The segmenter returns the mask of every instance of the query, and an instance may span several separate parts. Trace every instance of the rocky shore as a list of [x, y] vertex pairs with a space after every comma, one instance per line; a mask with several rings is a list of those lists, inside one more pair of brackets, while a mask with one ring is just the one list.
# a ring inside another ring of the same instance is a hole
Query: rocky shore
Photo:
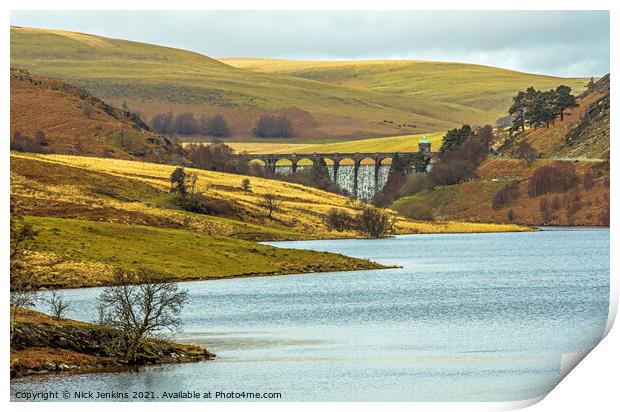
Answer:
[[11, 349], [10, 378], [31, 375], [61, 373], [80, 373], [104, 371], [117, 371], [155, 364], [194, 362], [212, 359], [216, 356], [201, 346], [180, 344], [163, 340], [149, 340], [140, 347], [136, 362], [126, 362], [114, 344], [116, 333], [114, 329], [93, 324], [71, 320], [57, 320], [40, 312], [28, 311], [19, 317], [15, 325]]

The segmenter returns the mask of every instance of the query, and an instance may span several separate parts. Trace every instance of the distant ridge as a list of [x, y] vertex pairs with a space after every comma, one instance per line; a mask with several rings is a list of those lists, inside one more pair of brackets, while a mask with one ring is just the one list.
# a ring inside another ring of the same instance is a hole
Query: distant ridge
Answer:
[[204, 114], [223, 114], [231, 126], [234, 137], [250, 138], [256, 121], [262, 114], [285, 115], [292, 121], [296, 137], [307, 139], [362, 138], [411, 134], [446, 130], [462, 123], [481, 124], [491, 123], [504, 114], [513, 94], [526, 87], [549, 88], [565, 83], [580, 93], [587, 83], [586, 79], [567, 79], [514, 72], [485, 66], [451, 63], [387, 61], [365, 62], [295, 62], [284, 60], [244, 59], [225, 59], [221, 61], [193, 52], [166, 47], [64, 31], [11, 27], [11, 66], [28, 69], [31, 73], [65, 80], [85, 89], [98, 97], [117, 105], [126, 100], [132, 111], [140, 111], [145, 119], [162, 112], [193, 112], [197, 118]]

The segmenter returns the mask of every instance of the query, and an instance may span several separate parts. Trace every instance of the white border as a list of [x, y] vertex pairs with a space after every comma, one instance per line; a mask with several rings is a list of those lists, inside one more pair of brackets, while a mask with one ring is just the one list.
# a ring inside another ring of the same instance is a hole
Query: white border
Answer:
[[[531, 410], [544, 411], [582, 411], [586, 409], [598, 411], [615, 410], [619, 403], [617, 385], [619, 358], [616, 348], [620, 347], [620, 334], [617, 329], [611, 329], [618, 307], [618, 258], [612, 254], [611, 265], [611, 282], [610, 317], [607, 327], [608, 335], [576, 370], [568, 375], [542, 402], [537, 403], [540, 399], [519, 402], [487, 403], [355, 403], [233, 403], [205, 404], [179, 403], [172, 405], [151, 402], [147, 407], [153, 411], [167, 411], [171, 406], [178, 410], [203, 409], [229, 411], [251, 408], [255, 410], [274, 411], [288, 411], [292, 408], [302, 411], [313, 411], [317, 408], [328, 410], [391, 410], [400, 411], [423, 410], [441, 411], [448, 410], [464, 411], [507, 410], [536, 404]], [[137, 0], [132, 2], [113, 0], [95, 4], [71, 0], [60, 0], [53, 3], [38, 0], [3, 5], [4, 26], [1, 45], [6, 74], [10, 65], [9, 37], [10, 9], [73, 10], [95, 10], [99, 9], [124, 10], [156, 9], [163, 10], [196, 10], [200, 9], [251, 10], [424, 10], [611, 10], [611, 71], [618, 66], [618, 28], [620, 9], [617, 2], [602, 0], [591, 0], [587, 2], [572, 2], [553, 0], [522, 0], [518, 2], [502, 2], [483, 0], [472, 0], [465, 2], [454, 0], [435, 0], [431, 2], [418, 2], [390, 0], [376, 1], [361, 0], [355, 1], [329, 1], [323, 0], [290, 2], [281, 0], [263, 0], [259, 3], [247, 0], [208, 2], [179, 0], [171, 2]], [[9, 161], [9, 80], [7, 75], [2, 83], [3, 109], [0, 114], [4, 133], [0, 142], [5, 157], [1, 164], [2, 170], [1, 208], [4, 219], [1, 254], [4, 269], [2, 275], [7, 279], [9, 239], [8, 226]], [[29, 411], [43, 406], [24, 403], [9, 403], [9, 375], [7, 369], [2, 375], [2, 403], [8, 403], [9, 409]], [[617, 181], [618, 177], [617, 155], [613, 156], [611, 177], [612, 227], [615, 226], [618, 201]], [[0, 330], [3, 344], [1, 365], [9, 365], [8, 328], [3, 326]], [[50, 403], [43, 407], [51, 411], [78, 410], [84, 408], [84, 404]], [[612, 104], [611, 136], [612, 143], [618, 136], [618, 105]], [[98, 404], [92, 403], [87, 406], [92, 411], [107, 411], [112, 406], [104, 403]], [[620, 250], [617, 233], [611, 230], [611, 250]], [[8, 306], [5, 302], [0, 308], [4, 325], [8, 325]], [[619, 95], [617, 84], [612, 76], [612, 99], [615, 103]], [[2, 295], [8, 302], [8, 282], [2, 282]], [[120, 404], [112, 407], [128, 410], [139, 405]], [[582, 356], [573, 355], [571, 361], [581, 360]]]

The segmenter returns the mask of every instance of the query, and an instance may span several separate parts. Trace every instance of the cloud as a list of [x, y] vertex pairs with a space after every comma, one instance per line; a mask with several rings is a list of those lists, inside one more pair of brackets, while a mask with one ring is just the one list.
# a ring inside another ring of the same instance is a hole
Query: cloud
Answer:
[[187, 49], [217, 57], [252, 57], [314, 59], [380, 59], [393, 58], [453, 61], [484, 64], [523, 71], [562, 76], [598, 76], [609, 72], [609, 11], [341, 11], [200, 11], [151, 12], [109, 11], [18, 11], [11, 14], [11, 23], [17, 25], [72, 30]]

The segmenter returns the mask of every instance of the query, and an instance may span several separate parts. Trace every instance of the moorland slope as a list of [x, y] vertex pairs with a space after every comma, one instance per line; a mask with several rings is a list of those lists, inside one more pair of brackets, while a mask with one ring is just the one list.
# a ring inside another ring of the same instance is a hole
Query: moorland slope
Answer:
[[333, 61], [312, 61], [257, 59], [220, 59], [226, 64], [259, 72], [282, 74], [343, 86], [359, 90], [368, 90], [394, 96], [420, 97], [427, 101], [441, 102], [447, 105], [456, 113], [467, 107], [476, 111], [475, 115], [462, 118], [462, 123], [478, 124], [482, 125], [486, 123], [494, 124], [498, 118], [504, 116], [514, 94], [519, 90], [532, 86], [538, 89], [550, 89], [562, 84], [570, 86], [578, 93], [584, 90], [588, 79], [580, 78], [562, 78], [527, 73], [480, 65], [459, 63], [405, 60]]
[[541, 157], [563, 159], [609, 159], [610, 155], [610, 75], [608, 74], [598, 80], [590, 87], [577, 97], [578, 107], [567, 110], [563, 120], [557, 119], [548, 127], [543, 127], [528, 129], [523, 133], [519, 133], [505, 141], [499, 149], [501, 155], [510, 156], [511, 151], [524, 140], [540, 153]]
[[[331, 208], [342, 209], [355, 216], [361, 206], [342, 196], [295, 184], [252, 177], [250, 190], [244, 190], [241, 183], [246, 176], [199, 170], [185, 169], [197, 174], [197, 189], [213, 208], [210, 215], [183, 211], [170, 191], [170, 176], [175, 166], [134, 161], [88, 157], [13, 153], [11, 157], [11, 202], [38, 231], [30, 260], [35, 286], [75, 287], [100, 285], [110, 281], [114, 267], [133, 269], [144, 267], [164, 272], [172, 280], [210, 279], [237, 276], [251, 276], [376, 268], [381, 266], [367, 260], [350, 258], [335, 254], [301, 250], [290, 250], [254, 243], [267, 240], [358, 237], [358, 233], [329, 231], [323, 219]], [[397, 218], [397, 233], [425, 233], [511, 231], [529, 230], [515, 225], [482, 225], [467, 223], [440, 222], [426, 223]], [[271, 219], [264, 203], [265, 194], [272, 194], [277, 204]]]
[[168, 139], [153, 132], [139, 117], [112, 106], [82, 89], [60, 80], [53, 80], [31, 74], [25, 70], [12, 68], [10, 75], [10, 124], [11, 136], [20, 144], [43, 133], [41, 150], [53, 153], [86, 155], [111, 158], [140, 159], [163, 162], [180, 155], [180, 147]]
[[[235, 137], [250, 137], [257, 120], [262, 114], [282, 114], [291, 119], [298, 138], [354, 138], [401, 135], [446, 130], [462, 123], [482, 124], [494, 122], [507, 103], [508, 97], [524, 86], [549, 87], [566, 84], [577, 88], [586, 81], [532, 75], [473, 65], [407, 62], [380, 62], [369, 66], [369, 75], [349, 61], [344, 68], [321, 65], [288, 72], [267, 72], [250, 68], [232, 67], [239, 61], [222, 62], [194, 52], [79, 33], [18, 27], [11, 27], [11, 65], [27, 69], [36, 74], [68, 81], [118, 106], [125, 100], [132, 111], [141, 112], [146, 119], [160, 112], [192, 112], [198, 117], [204, 114], [224, 114]], [[359, 80], [364, 87], [354, 87]]]

